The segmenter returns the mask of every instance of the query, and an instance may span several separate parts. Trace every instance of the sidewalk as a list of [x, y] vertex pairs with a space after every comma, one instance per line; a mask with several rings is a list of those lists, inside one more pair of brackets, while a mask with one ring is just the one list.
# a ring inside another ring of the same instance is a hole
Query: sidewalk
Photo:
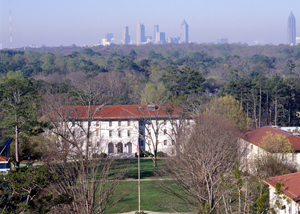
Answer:
[[[156, 212], [148, 211], [144, 211], [145, 214], [194, 214], [190, 212], [176, 213], [162, 212]], [[125, 212], [120, 214], [136, 214], [134, 213], [139, 211], [132, 211], [130, 212]]]

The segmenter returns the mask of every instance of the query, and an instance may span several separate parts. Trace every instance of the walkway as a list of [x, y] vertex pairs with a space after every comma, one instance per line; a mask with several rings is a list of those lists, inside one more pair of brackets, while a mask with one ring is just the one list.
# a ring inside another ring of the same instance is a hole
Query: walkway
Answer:
[[[177, 212], [176, 213], [174, 212], [175, 213], [165, 212], [156, 212], [148, 211], [144, 211], [145, 214], [181, 214]], [[133, 211], [129, 212], [121, 213], [122, 214], [136, 214], [134, 213], [138, 211]], [[194, 214], [190, 212], [183, 212], [185, 213], [181, 213], [184, 214]]]

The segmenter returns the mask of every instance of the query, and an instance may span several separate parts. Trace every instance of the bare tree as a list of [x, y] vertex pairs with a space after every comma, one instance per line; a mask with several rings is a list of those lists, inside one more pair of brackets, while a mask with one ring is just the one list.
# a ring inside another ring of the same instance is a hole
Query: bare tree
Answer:
[[[162, 182], [163, 187], [167, 192], [180, 198], [185, 203], [189, 205], [198, 212], [204, 213], [211, 213], [219, 206], [222, 199], [222, 193], [221, 188], [222, 182], [221, 175], [226, 177], [230, 176], [231, 172], [235, 165], [235, 161], [238, 157], [238, 150], [237, 141], [239, 133], [232, 122], [226, 119], [216, 115], [204, 115], [202, 114], [195, 118], [195, 124], [190, 128], [183, 127], [177, 136], [176, 151], [176, 155], [167, 160], [166, 168], [163, 173], [168, 177], [175, 178], [167, 184]], [[169, 184], [176, 185], [175, 191]]]
[[175, 145], [177, 132], [182, 125], [184, 117], [184, 113], [182, 109], [176, 106], [159, 104], [161, 105], [142, 105], [138, 107], [139, 109], [138, 111], [140, 115], [140, 123], [138, 128], [136, 128], [139, 132], [139, 139], [146, 143], [147, 148], [152, 155], [153, 164], [156, 168], [157, 164], [157, 153], [159, 149], [162, 149], [162, 144], [168, 143], [170, 144], [165, 146], [172, 149]]
[[69, 101], [60, 95], [49, 95], [45, 100], [44, 106], [51, 108], [51, 112], [46, 115], [43, 119], [48, 120], [51, 127], [47, 132], [52, 141], [49, 145], [49, 164], [50, 168], [64, 179], [60, 182], [52, 185], [53, 191], [60, 195], [64, 194], [72, 199], [71, 205], [67, 205], [59, 208], [70, 212], [91, 214], [95, 212], [102, 213], [118, 202], [127, 193], [123, 193], [117, 197], [113, 196], [119, 184], [117, 181], [122, 178], [124, 171], [114, 173], [114, 177], [108, 177], [113, 169], [113, 159], [108, 159], [102, 154], [103, 148], [101, 137], [95, 142], [95, 138], [96, 132], [102, 127], [98, 127], [95, 118], [96, 112], [104, 105], [95, 105], [101, 102], [101, 91], [97, 86], [97, 82], [90, 81], [77, 85], [78, 90], [74, 91], [74, 97], [76, 97], [76, 102], [81, 102], [83, 106], [71, 106]]

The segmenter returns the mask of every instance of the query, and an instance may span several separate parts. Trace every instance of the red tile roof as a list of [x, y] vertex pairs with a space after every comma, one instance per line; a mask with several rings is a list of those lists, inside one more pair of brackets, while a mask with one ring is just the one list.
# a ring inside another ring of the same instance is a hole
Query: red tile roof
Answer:
[[280, 134], [286, 137], [286, 139], [288, 139], [292, 145], [292, 149], [296, 151], [300, 151], [300, 137], [284, 131], [279, 129], [273, 128], [269, 126], [265, 126], [267, 127], [262, 127], [260, 128], [247, 131], [244, 132], [244, 134], [246, 138], [247, 141], [257, 146], [262, 147], [261, 144], [262, 137], [265, 136], [267, 132], [271, 132], [273, 134]]
[[294, 173], [280, 176], [268, 178], [266, 181], [268, 184], [274, 187], [276, 187], [276, 183], [283, 183], [284, 185], [282, 188], [283, 193], [293, 200], [297, 203], [300, 204], [300, 172], [296, 172], [298, 173]]
[[4, 156], [1, 156], [0, 154], [0, 161], [8, 161], [9, 158]]
[[[83, 120], [88, 119], [88, 112], [93, 116], [93, 120], [119, 120], [142, 119], [147, 119], [154, 118], [167, 119], [171, 117], [174, 118], [178, 118], [181, 114], [183, 112], [181, 108], [173, 105], [156, 105], [156, 110], [149, 110], [147, 105], [107, 105], [105, 106], [91, 106], [91, 110], [89, 112], [88, 110], [88, 106], [70, 106], [64, 109], [60, 109], [63, 114], [68, 114], [70, 119]], [[52, 112], [47, 115], [54, 115], [58, 113]], [[155, 105], [150, 105], [153, 106]]]

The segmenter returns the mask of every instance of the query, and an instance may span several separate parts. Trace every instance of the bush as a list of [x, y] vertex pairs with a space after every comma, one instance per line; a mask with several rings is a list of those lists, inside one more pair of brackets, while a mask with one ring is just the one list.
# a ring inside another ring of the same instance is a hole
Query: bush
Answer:
[[107, 158], [107, 154], [103, 152], [99, 155], [100, 157], [101, 158]]
[[158, 151], [156, 154], [157, 157], [167, 157], [167, 154], [161, 151]]
[[92, 158], [99, 158], [101, 156], [99, 154], [95, 153], [93, 153], [92, 156]]
[[[140, 152], [140, 157], [149, 157], [151, 154], [147, 151], [144, 151]], [[138, 153], [135, 153], [135, 157], [138, 157], [137, 154]]]
[[92, 154], [92, 158], [106, 158], [107, 156], [107, 154], [103, 152], [101, 154], [95, 153]]

